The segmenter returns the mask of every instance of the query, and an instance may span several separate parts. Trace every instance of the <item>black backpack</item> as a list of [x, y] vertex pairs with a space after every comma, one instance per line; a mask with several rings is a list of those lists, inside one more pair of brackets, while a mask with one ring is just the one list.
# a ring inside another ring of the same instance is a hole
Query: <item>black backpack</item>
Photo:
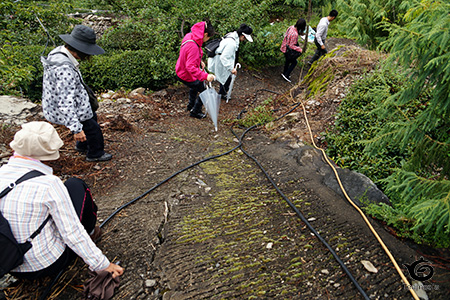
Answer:
[[215, 39], [212, 40], [207, 42], [204, 47], [206, 51], [206, 55], [209, 57], [213, 57], [217, 54], [219, 55], [222, 53], [216, 53], [216, 51], [219, 46], [221, 41], [225, 38], [233, 38], [226, 35], [224, 37]]
[[[0, 246], [1, 244], [0, 253], [0, 279], [11, 270], [17, 267], [23, 263], [23, 258], [25, 254], [32, 246], [31, 242], [41, 231], [49, 220], [51, 216], [48, 216], [38, 229], [29, 237], [25, 243], [19, 244], [14, 237], [8, 222], [0, 212]], [[26, 180], [36, 177], [44, 175], [43, 173], [36, 170], [32, 170], [21, 177], [14, 183], [12, 183], [0, 193], [0, 199], [10, 192], [16, 185]]]

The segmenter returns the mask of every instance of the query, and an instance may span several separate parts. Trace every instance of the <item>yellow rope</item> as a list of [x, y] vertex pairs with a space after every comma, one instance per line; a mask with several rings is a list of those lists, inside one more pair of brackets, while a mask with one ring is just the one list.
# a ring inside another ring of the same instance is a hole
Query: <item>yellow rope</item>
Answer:
[[[394, 265], [401, 278], [404, 282], [408, 288], [415, 300], [420, 300], [408, 280], [404, 275], [393, 256], [381, 238], [370, 223], [366, 216], [356, 204], [355, 205], [346, 192], [342, 184], [339, 176], [336, 169], [329, 160], [324, 150], [320, 148], [315, 144], [314, 139], [308, 119], [305, 107], [301, 100], [302, 109], [303, 107], [303, 112], [307, 127], [314, 147], [322, 152], [323, 156], [332, 169], [335, 175], [341, 189], [345, 197], [350, 203], [360, 214], [386, 253]], [[293, 98], [291, 93], [290, 94], [293, 101], [295, 101]]]

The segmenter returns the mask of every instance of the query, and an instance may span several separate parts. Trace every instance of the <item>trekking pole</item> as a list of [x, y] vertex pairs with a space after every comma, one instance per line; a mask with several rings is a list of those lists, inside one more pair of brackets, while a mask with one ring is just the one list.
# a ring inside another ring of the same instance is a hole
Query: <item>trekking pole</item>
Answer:
[[34, 14], [39, 23], [45, 32], [47, 36], [47, 41], [44, 49], [41, 54], [42, 56], [45, 51], [48, 45], [48, 41], [51, 40], [53, 44], [53, 47], [56, 47], [56, 45], [52, 38], [51, 37], [48, 31], [43, 24], [39, 18], [36, 14]]

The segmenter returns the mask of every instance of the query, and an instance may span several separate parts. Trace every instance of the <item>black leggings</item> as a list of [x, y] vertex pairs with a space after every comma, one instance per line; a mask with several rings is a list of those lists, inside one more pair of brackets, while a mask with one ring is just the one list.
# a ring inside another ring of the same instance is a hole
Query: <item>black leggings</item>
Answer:
[[92, 158], [96, 158], [100, 157], [105, 153], [104, 148], [104, 138], [100, 126], [97, 121], [97, 116], [95, 112], [92, 118], [81, 122], [83, 130], [86, 136], [86, 141], [82, 142], [77, 142], [76, 144], [78, 149], [87, 150], [87, 157]]
[[179, 82], [180, 81], [190, 88], [189, 95], [189, 99], [188, 110], [190, 110], [194, 113], [201, 113], [203, 104], [200, 98], [199, 99], [199, 94], [205, 90], [206, 89], [205, 85], [203, 81], [197, 80], [190, 82], [185, 81], [178, 77]]
[[290, 75], [296, 66], [297, 64], [297, 58], [293, 59], [288, 59], [287, 50], [285, 54], [285, 63], [283, 73], [285, 76], [285, 77], [289, 78], [290, 76]]
[[[88, 233], [91, 233], [94, 229], [97, 218], [97, 207], [92, 198], [89, 188], [83, 180], [76, 178], [69, 178], [64, 184], [68, 191], [77, 214], [79, 217], [82, 224]], [[33, 280], [43, 277], [57, 275], [62, 270], [66, 268], [77, 256], [68, 246], [62, 254], [55, 262], [46, 268], [35, 272], [11, 272], [12, 275], [18, 278]]]

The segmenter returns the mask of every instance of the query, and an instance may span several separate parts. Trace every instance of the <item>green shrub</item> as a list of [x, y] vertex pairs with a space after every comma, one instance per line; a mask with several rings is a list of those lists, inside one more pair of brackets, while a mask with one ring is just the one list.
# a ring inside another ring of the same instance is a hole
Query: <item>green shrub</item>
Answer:
[[[33, 1], [19, 1], [5, 0], [0, 2], [0, 94], [11, 94], [15, 95], [26, 96], [33, 100], [41, 99], [42, 68], [39, 57], [46, 45], [52, 46], [52, 39], [55, 40], [58, 34], [70, 31], [70, 26], [78, 21], [66, 17], [67, 11], [71, 8], [69, 4], [65, 2], [60, 3], [52, 2], [45, 6], [39, 5]], [[49, 38], [39, 22], [39, 19], [47, 29], [51, 38]]]
[[81, 70], [88, 84], [95, 90], [115, 89], [124, 88], [132, 89], [138, 87], [143, 87], [155, 90], [163, 88], [167, 84], [174, 78], [174, 69], [176, 57], [172, 56], [166, 56], [165, 59], [158, 59], [161, 55], [157, 53], [158, 49], [152, 49], [150, 50], [142, 50], [117, 52], [110, 55], [102, 55], [93, 57], [90, 62], [81, 64]]
[[332, 131], [327, 133], [326, 139], [328, 144], [327, 153], [340, 165], [362, 172], [373, 180], [378, 183], [380, 179], [384, 179], [392, 173], [392, 168], [398, 167], [406, 155], [393, 146], [382, 148], [374, 155], [365, 152], [365, 141], [374, 138], [379, 127], [387, 120], [379, 118], [376, 114], [371, 112], [376, 108], [378, 103], [397, 91], [401, 86], [403, 77], [390, 70], [373, 72], [357, 82], [352, 86], [346, 98], [340, 105], [336, 117], [335, 126]]
[[[397, 229], [399, 236], [410, 238], [419, 243], [426, 243], [442, 247], [450, 247], [448, 236], [450, 216], [447, 204], [450, 190], [450, 182], [445, 178], [439, 178], [439, 173], [429, 166], [414, 168], [414, 172], [409, 171], [414, 159], [414, 144], [409, 144], [403, 147], [389, 135], [380, 135], [380, 129], [390, 123], [396, 124], [404, 118], [412, 120], [423, 113], [429, 104], [430, 90], [426, 89], [415, 99], [401, 105], [393, 105], [388, 101], [393, 96], [410, 87], [410, 83], [405, 82], [406, 73], [397, 69], [386, 68], [375, 71], [358, 81], [352, 86], [347, 96], [339, 106], [334, 129], [327, 133], [326, 139], [328, 144], [327, 154], [331, 156], [340, 166], [347, 167], [360, 172], [372, 179], [391, 200], [392, 206], [372, 204], [365, 208], [368, 213], [386, 222]], [[392, 114], [387, 115], [381, 107], [392, 105]], [[378, 141], [383, 141], [383, 145], [378, 147], [372, 145]]]
[[254, 39], [254, 43], [242, 43], [240, 47], [240, 60], [244, 63], [254, 68], [279, 65], [285, 62], [283, 54], [280, 50], [281, 44], [283, 40], [283, 36], [286, 30], [290, 25], [286, 22], [281, 22], [268, 25], [261, 29], [254, 31], [253, 35]]
[[139, 50], [150, 49], [154, 44], [158, 42], [158, 38], [151, 34], [152, 28], [146, 24], [132, 20], [128, 20], [116, 28], [112, 28], [106, 32], [99, 41], [98, 44], [106, 50]]
[[338, 18], [340, 20], [338, 28], [350, 37], [356, 39], [356, 42], [370, 49], [376, 49], [380, 43], [386, 40], [389, 34], [387, 30], [379, 25], [383, 22], [396, 23], [402, 25], [402, 18], [407, 8], [408, 1], [398, 0], [381, 0], [377, 1], [367, 0], [337, 0], [337, 9], [339, 13]]
[[16, 43], [5, 44], [0, 52], [0, 76], [2, 84], [0, 86], [0, 94], [21, 96], [26, 95], [35, 102], [41, 98], [42, 90], [42, 65], [40, 61], [40, 55], [45, 47], [43, 46], [21, 46]]
[[46, 28], [54, 41], [59, 34], [64, 33], [70, 30], [70, 26], [78, 22], [65, 16], [73, 9], [67, 1], [61, 1], [51, 2], [45, 5], [39, 5], [34, 1], [24, 1], [2, 0], [0, 3], [0, 40], [2, 44], [8, 41], [12, 43], [16, 42], [21, 45], [45, 45], [48, 41], [48, 37], [39, 22], [39, 19]]
[[259, 126], [264, 125], [274, 120], [273, 112], [271, 108], [272, 99], [268, 98], [261, 105], [251, 109], [245, 113], [243, 118], [236, 120], [238, 124], [247, 128], [255, 125]]

